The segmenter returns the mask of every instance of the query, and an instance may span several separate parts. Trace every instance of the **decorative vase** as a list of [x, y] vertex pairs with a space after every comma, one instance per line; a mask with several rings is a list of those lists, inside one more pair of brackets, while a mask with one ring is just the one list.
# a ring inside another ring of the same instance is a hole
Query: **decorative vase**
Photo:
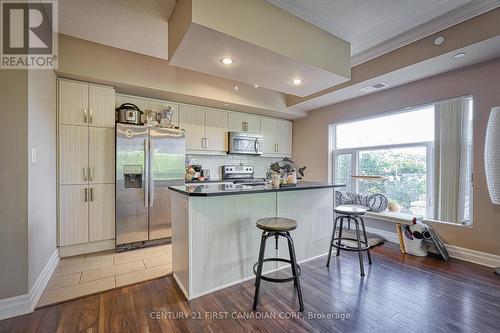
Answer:
[[496, 106], [491, 109], [486, 134], [484, 157], [485, 161], [485, 170], [488, 188], [492, 203], [495, 204], [500, 205], [500, 106]]

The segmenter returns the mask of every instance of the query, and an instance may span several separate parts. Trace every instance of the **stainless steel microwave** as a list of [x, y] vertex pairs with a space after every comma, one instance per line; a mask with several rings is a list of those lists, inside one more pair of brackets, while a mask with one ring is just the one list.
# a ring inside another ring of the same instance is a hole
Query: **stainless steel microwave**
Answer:
[[229, 132], [229, 154], [240, 154], [261, 155], [263, 148], [263, 136], [260, 134], [251, 133], [243, 132]]

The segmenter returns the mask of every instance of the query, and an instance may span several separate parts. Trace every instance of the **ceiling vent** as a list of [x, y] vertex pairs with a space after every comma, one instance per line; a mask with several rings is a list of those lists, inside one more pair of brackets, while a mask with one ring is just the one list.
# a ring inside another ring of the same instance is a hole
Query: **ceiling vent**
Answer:
[[360, 90], [365, 93], [370, 93], [384, 88], [388, 87], [388, 85], [383, 83], [378, 83], [373, 85], [361, 88]]

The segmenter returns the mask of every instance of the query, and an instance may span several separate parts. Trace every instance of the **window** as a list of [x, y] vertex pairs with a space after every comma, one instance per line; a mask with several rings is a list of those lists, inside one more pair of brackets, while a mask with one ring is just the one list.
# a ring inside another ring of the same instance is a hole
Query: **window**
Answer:
[[[333, 176], [335, 182], [347, 184], [345, 190], [367, 195], [377, 193], [381, 193], [387, 196], [391, 204], [391, 210], [431, 219], [438, 219], [450, 222], [471, 223], [472, 183], [472, 98], [468, 97], [437, 103], [433, 105], [410, 109], [375, 117], [342, 123], [332, 124], [330, 132], [333, 161]], [[362, 176], [379, 176], [373, 179], [367, 179]]]

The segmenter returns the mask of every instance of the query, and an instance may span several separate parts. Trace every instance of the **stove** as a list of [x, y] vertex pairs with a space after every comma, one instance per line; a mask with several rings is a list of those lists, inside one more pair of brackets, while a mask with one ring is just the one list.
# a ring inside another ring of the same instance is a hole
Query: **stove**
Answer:
[[254, 186], [260, 186], [266, 183], [264, 178], [254, 178], [254, 167], [246, 165], [223, 165], [222, 168], [222, 179], [225, 181], [231, 181], [235, 184]]

